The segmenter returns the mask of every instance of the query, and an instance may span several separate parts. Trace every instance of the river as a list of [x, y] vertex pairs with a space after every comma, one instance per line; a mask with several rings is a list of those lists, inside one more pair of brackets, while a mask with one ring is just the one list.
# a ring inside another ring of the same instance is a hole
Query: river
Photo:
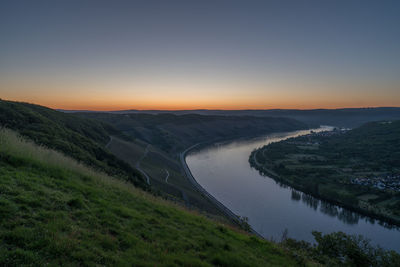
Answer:
[[[292, 238], [314, 242], [311, 232], [315, 230], [325, 233], [340, 231], [350, 234], [360, 234], [370, 239], [373, 244], [400, 252], [400, 229], [383, 223], [317, 199], [277, 183], [271, 178], [260, 175], [258, 171], [250, 167], [248, 160], [252, 151], [267, 144], [288, 138], [306, 134], [310, 132], [309, 130], [286, 133], [272, 134], [260, 138], [217, 144], [197, 150], [191, 151], [186, 157], [187, 164], [196, 181], [208, 192], [233, 212], [238, 215], [248, 217], [248, 222], [252, 228], [266, 238], [277, 241], [281, 240], [284, 231]], [[313, 131], [329, 130], [331, 127], [322, 127]]]

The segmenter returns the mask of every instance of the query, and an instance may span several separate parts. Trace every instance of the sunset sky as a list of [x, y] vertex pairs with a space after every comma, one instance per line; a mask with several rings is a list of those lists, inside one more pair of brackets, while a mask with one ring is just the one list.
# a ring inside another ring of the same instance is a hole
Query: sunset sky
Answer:
[[325, 108], [387, 106], [400, 106], [400, 1], [249, 1], [189, 1], [84, 1], [15, 1], [0, 2], [0, 98], [37, 103], [54, 108], [105, 110], [130, 109], [218, 109]]

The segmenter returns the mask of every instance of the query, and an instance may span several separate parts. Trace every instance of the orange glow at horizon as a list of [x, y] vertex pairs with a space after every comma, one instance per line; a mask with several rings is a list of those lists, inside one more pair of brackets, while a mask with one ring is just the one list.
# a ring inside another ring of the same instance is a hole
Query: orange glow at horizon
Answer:
[[[149, 80], [134, 83], [130, 81], [108, 82], [76, 81], [72, 83], [67, 81], [49, 80], [45, 82], [36, 80], [13, 80], [0, 82], [0, 98], [8, 100], [27, 102], [41, 105], [56, 109], [77, 110], [94, 110], [103, 111], [136, 109], [141, 110], [181, 110], [204, 109], [238, 110], [243, 109], [306, 109], [329, 108], [353, 108], [357, 107], [400, 106], [400, 87], [395, 83], [388, 83], [364, 84], [352, 82], [343, 83], [326, 81], [315, 81], [299, 84], [275, 81], [265, 82], [247, 82], [205, 81], [201, 82], [177, 81], [160, 81], [156, 82]], [[381, 94], [379, 88], [385, 88], [387, 93]]]
[[8, 100], [26, 102], [40, 105], [55, 109], [74, 110], [112, 111], [119, 110], [193, 110], [200, 109], [233, 110], [280, 109], [325, 109], [348, 108], [373, 107], [396, 107], [400, 106], [398, 102], [371, 102], [361, 101], [354, 103], [344, 103], [328, 101], [313, 103], [293, 103], [281, 101], [264, 101], [266, 102], [258, 101], [251, 103], [241, 103], [237, 101], [228, 103], [227, 102], [213, 103], [194, 101], [175, 101], [177, 102], [155, 101], [144, 102], [142, 101], [109, 101], [105, 100], [101, 101], [83, 101], [43, 100], [36, 98], [32, 99], [24, 98], [15, 99], [9, 98], [3, 100]]

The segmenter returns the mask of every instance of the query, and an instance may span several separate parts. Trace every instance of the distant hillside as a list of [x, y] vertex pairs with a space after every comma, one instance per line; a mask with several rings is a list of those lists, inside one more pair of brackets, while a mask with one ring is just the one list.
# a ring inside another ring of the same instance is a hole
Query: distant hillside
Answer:
[[180, 115], [168, 114], [161, 114], [157, 115], [149, 114], [122, 114], [100, 113], [75, 113], [79, 116], [99, 120], [111, 124], [117, 129], [134, 138], [137, 138], [160, 148], [166, 152], [173, 153], [181, 151], [194, 144], [201, 142], [226, 139], [231, 138], [248, 137], [266, 134], [274, 132], [283, 132], [310, 128], [307, 124], [292, 119], [286, 118], [255, 117], [249, 116], [208, 116], [193, 114]]
[[111, 152], [134, 167], [138, 167], [145, 172], [150, 181], [152, 189], [158, 192], [167, 193], [169, 197], [180, 200], [187, 206], [199, 209], [215, 216], [224, 216], [222, 212], [190, 182], [183, 170], [178, 154], [194, 144], [205, 142], [212, 142], [225, 140], [233, 138], [250, 137], [276, 132], [282, 132], [309, 128], [306, 124], [291, 119], [281, 118], [267, 118], [227, 116], [207, 116], [192, 114], [184, 115], [162, 114], [158, 115], [146, 114], [122, 114], [100, 113], [76, 113], [77, 116], [94, 119], [110, 124], [125, 134], [131, 137], [135, 141], [127, 142], [114, 137], [108, 147]]
[[118, 175], [130, 180], [136, 185], [145, 186], [144, 181], [140, 174], [126, 163], [107, 151], [104, 147], [110, 139], [110, 135], [127, 138], [113, 127], [105, 123], [75, 116], [57, 111], [41, 106], [25, 103], [0, 100], [0, 127], [6, 127], [17, 131], [24, 136], [28, 137], [37, 143], [62, 152], [74, 158], [79, 161], [103, 171], [111, 175]]
[[400, 120], [400, 107], [381, 107], [379, 108], [355, 108], [333, 109], [315, 109], [307, 110], [285, 109], [257, 110], [181, 110], [173, 111], [151, 110], [145, 110], [141, 111], [137, 110], [113, 111], [114, 114], [164, 114], [166, 113], [178, 115], [191, 114], [207, 115], [230, 116], [241, 116], [272, 117], [285, 117], [295, 119], [311, 125], [328, 125], [351, 128], [357, 127], [367, 122], [383, 120]]
[[400, 225], [400, 120], [398, 121], [389, 121], [371, 122], [349, 131], [340, 131], [316, 133], [273, 143], [253, 152], [250, 158], [251, 165], [261, 172], [282, 182], [303, 191], [325, 199], [337, 202], [348, 207], [358, 209], [365, 213], [393, 222]]

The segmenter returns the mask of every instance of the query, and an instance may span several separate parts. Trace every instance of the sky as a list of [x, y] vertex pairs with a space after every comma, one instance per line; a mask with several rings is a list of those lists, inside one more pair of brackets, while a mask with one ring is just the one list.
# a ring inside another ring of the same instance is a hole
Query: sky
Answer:
[[35, 103], [55, 108], [102, 110], [139, 109], [215, 109], [326, 108], [400, 106], [400, 1], [339, 0], [335, 1], [305, 0], [281, 1], [225, 1], [221, 0], [145, 1], [62, 0], [36, 1], [4, 0], [0, 2], [0, 98]]

